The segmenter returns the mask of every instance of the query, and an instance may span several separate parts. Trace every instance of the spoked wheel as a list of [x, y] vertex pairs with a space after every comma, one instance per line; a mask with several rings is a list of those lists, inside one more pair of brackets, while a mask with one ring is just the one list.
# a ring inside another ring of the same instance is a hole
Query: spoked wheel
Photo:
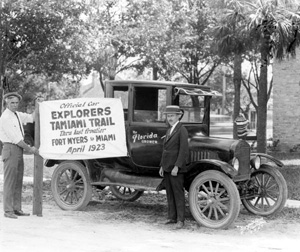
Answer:
[[285, 179], [279, 171], [267, 165], [263, 165], [261, 168], [255, 171], [251, 174], [251, 178], [250, 185], [254, 190], [253, 197], [246, 199], [242, 199], [242, 202], [245, 208], [250, 212], [257, 215], [265, 216], [273, 214], [282, 210], [286, 202], [288, 194], [288, 191]]
[[226, 175], [218, 171], [210, 170], [211, 171], [206, 171], [198, 175], [193, 181], [189, 190], [189, 199], [190, 211], [197, 222], [201, 225], [211, 228], [228, 228], [236, 219], [240, 210], [240, 199], [238, 191], [233, 181]]
[[85, 167], [81, 163], [74, 161], [65, 161], [58, 165], [53, 174], [52, 177], [51, 187], [53, 196], [55, 201], [59, 207], [65, 210], [81, 210], [88, 204], [91, 199], [92, 195], [92, 187]]
[[131, 201], [131, 202], [136, 200], [142, 195], [144, 191], [136, 190], [135, 189], [122, 186], [110, 186], [110, 188], [113, 194], [119, 199], [127, 201]]

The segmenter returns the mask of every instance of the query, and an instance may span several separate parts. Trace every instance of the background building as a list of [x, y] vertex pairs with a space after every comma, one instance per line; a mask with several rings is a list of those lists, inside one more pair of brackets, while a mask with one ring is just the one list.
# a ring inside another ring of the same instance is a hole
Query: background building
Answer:
[[274, 80], [273, 93], [273, 140], [279, 140], [278, 148], [282, 151], [289, 151], [293, 148], [298, 145], [300, 146], [300, 49], [298, 48], [296, 53], [296, 57], [274, 62], [273, 73]]

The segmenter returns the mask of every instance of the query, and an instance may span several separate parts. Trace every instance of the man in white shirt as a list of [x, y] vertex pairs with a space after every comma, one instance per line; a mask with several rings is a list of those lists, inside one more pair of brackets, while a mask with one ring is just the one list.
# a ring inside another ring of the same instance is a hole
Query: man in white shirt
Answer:
[[22, 192], [24, 170], [23, 149], [32, 154], [38, 154], [38, 148], [28, 146], [24, 141], [24, 133], [23, 124], [34, 121], [34, 114], [29, 114], [16, 111], [22, 98], [18, 93], [12, 92], [4, 95], [4, 99], [6, 104], [6, 108], [0, 118], [0, 140], [3, 143], [2, 158], [4, 165], [4, 174], [3, 197], [4, 217], [17, 219], [17, 216], [29, 216], [29, 214], [23, 212], [21, 208]]

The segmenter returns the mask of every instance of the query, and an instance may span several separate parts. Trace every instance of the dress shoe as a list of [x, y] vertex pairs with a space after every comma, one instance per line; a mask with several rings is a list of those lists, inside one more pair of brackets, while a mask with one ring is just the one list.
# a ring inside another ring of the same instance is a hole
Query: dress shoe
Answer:
[[175, 227], [173, 228], [177, 230], [178, 229], [182, 229], [184, 226], [184, 222], [180, 221], [178, 221]]
[[15, 215], [20, 216], [30, 216], [30, 214], [29, 213], [25, 213], [21, 210], [15, 210], [14, 213]]
[[6, 212], [5, 211], [4, 216], [8, 218], [17, 219], [18, 217], [12, 212]]
[[178, 223], [177, 222], [176, 220], [168, 219], [165, 223], [165, 225], [174, 224]]

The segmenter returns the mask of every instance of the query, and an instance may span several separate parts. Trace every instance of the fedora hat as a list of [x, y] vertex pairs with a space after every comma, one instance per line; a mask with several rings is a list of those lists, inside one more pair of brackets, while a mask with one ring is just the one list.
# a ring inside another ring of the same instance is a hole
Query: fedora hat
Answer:
[[16, 92], [11, 92], [4, 94], [3, 99], [5, 99], [13, 97], [17, 97], [19, 100], [20, 102], [22, 100], [22, 96], [20, 95]]
[[169, 107], [168, 105], [163, 113], [166, 114], [183, 114], [183, 110], [179, 108], [181, 107], [174, 105], [170, 105]]

